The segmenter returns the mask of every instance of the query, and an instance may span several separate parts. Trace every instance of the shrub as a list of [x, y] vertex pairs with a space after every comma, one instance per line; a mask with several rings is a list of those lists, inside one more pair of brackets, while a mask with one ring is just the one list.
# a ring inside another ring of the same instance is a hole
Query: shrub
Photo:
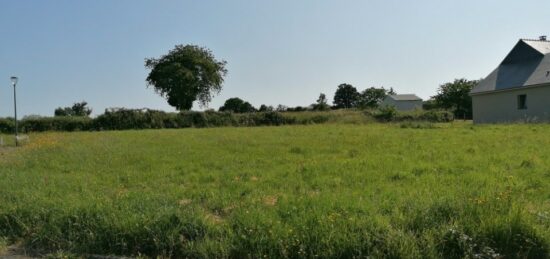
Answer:
[[421, 118], [427, 121], [434, 122], [450, 122], [454, 121], [454, 115], [452, 112], [444, 110], [428, 110], [430, 111], [423, 112]]
[[205, 112], [188, 111], [177, 113], [167, 113], [159, 111], [144, 109], [140, 110], [120, 109], [109, 109], [103, 114], [94, 119], [93, 125], [93, 129], [100, 130], [148, 129], [169, 128], [181, 128], [194, 127], [198, 128], [209, 127], [236, 126], [250, 126], [273, 125], [295, 124], [296, 122], [294, 118], [284, 116], [278, 112], [270, 112], [248, 113], [239, 114], [228, 112], [205, 111]]
[[0, 118], [0, 132], [5, 133], [10, 133], [14, 131], [14, 123], [13, 119], [5, 118]]
[[229, 98], [229, 99], [225, 101], [224, 105], [219, 108], [219, 111], [223, 112], [224, 111], [228, 112], [243, 113], [254, 112], [257, 110], [248, 102], [244, 101], [239, 98], [235, 97], [233, 98]]
[[380, 107], [377, 112], [376, 112], [372, 115], [377, 119], [383, 121], [391, 121], [395, 120], [395, 119], [398, 114], [398, 113], [395, 107], [393, 106], [382, 106], [384, 107]]
[[192, 127], [209, 127], [232, 126], [237, 126], [238, 123], [234, 113], [227, 112], [223, 112], [208, 111], [204, 112], [182, 112], [178, 114], [180, 125], [179, 123], [179, 128]]
[[19, 126], [21, 131], [26, 132], [32, 132], [55, 131], [74, 131], [89, 130], [92, 124], [92, 120], [87, 117], [42, 117], [40, 118], [29, 118], [21, 120]]
[[166, 125], [173, 127], [175, 120], [171, 116], [164, 112], [160, 111], [145, 109], [135, 109], [112, 108], [106, 109], [105, 113], [99, 116], [93, 120], [93, 129], [98, 130], [113, 130], [136, 129], [152, 129], [165, 128]]
[[454, 116], [452, 112], [444, 110], [433, 110], [425, 111], [421, 110], [400, 112], [396, 110], [393, 106], [385, 106], [371, 113], [373, 117], [374, 117], [380, 121], [384, 121], [389, 122], [393, 121], [397, 122], [408, 121], [417, 121], [440, 122], [451, 122], [454, 120]]
[[255, 119], [256, 125], [275, 125], [294, 124], [296, 120], [294, 117], [284, 117], [281, 113], [277, 112], [266, 112], [264, 113], [260, 113]]

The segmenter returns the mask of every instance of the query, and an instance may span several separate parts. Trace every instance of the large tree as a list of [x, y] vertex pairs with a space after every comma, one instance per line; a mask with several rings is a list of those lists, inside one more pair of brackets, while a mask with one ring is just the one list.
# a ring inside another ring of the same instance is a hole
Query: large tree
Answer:
[[359, 94], [356, 88], [349, 84], [340, 84], [337, 88], [337, 89], [334, 96], [334, 102], [333, 100], [334, 105], [338, 108], [352, 108], [356, 106], [359, 99]]
[[440, 86], [436, 95], [432, 97], [435, 101], [437, 106], [446, 109], [452, 110], [456, 118], [472, 118], [472, 100], [469, 94], [471, 90], [474, 86], [478, 84], [479, 80], [469, 80], [462, 78], [464, 79], [456, 79], [452, 82], [446, 83]]
[[240, 98], [234, 97], [235, 98], [230, 98], [225, 101], [224, 105], [219, 108], [219, 111], [225, 111], [238, 113], [242, 113], [253, 112], [257, 110], [248, 102], [244, 101]]
[[227, 72], [225, 67], [226, 61], [216, 59], [210, 50], [206, 48], [193, 45], [177, 45], [169, 53], [158, 58], [150, 58], [145, 60], [145, 67], [151, 70], [146, 80], [149, 85], [154, 87], [155, 91], [165, 98], [166, 98], [169, 104], [179, 110], [187, 110], [191, 109], [194, 101], [199, 101], [200, 106], [206, 106], [211, 100], [213, 96], [221, 91], [224, 78]]
[[367, 108], [374, 108], [378, 107], [381, 102], [383, 101], [387, 94], [388, 95], [392, 95], [396, 94], [392, 87], [388, 90], [387, 91], [384, 87], [378, 88], [374, 87], [370, 87], [361, 92], [359, 97], [358, 106], [359, 107], [364, 109]]

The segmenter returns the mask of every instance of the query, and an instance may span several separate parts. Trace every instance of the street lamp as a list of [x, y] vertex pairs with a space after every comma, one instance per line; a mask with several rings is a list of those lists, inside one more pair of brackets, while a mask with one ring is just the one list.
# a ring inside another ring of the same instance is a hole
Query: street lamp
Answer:
[[15, 143], [17, 147], [18, 145], [18, 129], [17, 114], [16, 95], [16, 86], [18, 81], [18, 77], [13, 76], [10, 78], [14, 91], [14, 108], [15, 132]]

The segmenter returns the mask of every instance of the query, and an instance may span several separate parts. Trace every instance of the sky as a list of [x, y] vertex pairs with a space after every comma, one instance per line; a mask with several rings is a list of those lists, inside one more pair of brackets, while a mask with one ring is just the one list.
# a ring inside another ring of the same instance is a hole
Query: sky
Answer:
[[[109, 107], [146, 108], [176, 111], [144, 81], [149, 72], [144, 66], [145, 58], [160, 57], [178, 44], [193, 44], [209, 48], [217, 58], [227, 61], [228, 73], [221, 93], [212, 99], [209, 108], [218, 109], [227, 98], [239, 97], [257, 106], [264, 104], [270, 105], [305, 106], [315, 102], [320, 93], [325, 93], [331, 101], [338, 84], [348, 83], [360, 90], [370, 87], [392, 87], [399, 93], [414, 93], [425, 99], [436, 94], [438, 86], [456, 78], [479, 79], [489, 74], [502, 60], [520, 38], [537, 38], [541, 35], [550, 35], [550, 0], [473, 0], [418, 0], [414, 1], [392, 0], [204, 0], [198, 1], [116, 0], [75, 1], [71, 0], [0, 0], [0, 117], [13, 115], [13, 91], [9, 78], [14, 75], [20, 78], [17, 88], [18, 116], [33, 115], [52, 116], [55, 108], [86, 100], [97, 115]], [[193, 109], [204, 109], [195, 104]]]

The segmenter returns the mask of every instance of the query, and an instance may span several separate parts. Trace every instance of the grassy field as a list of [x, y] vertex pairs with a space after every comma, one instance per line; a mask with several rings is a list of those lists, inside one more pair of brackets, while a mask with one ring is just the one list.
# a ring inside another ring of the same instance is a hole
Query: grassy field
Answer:
[[333, 124], [302, 126], [126, 131], [30, 134], [30, 143], [19, 149], [0, 149], [0, 246], [16, 243], [40, 253], [75, 254], [104, 254], [178, 257], [287, 258], [319, 257], [326, 258], [372, 257], [377, 258], [548, 258], [550, 250], [550, 125], [521, 125], [475, 126], [468, 123], [455, 123], [428, 126], [405, 124]]

